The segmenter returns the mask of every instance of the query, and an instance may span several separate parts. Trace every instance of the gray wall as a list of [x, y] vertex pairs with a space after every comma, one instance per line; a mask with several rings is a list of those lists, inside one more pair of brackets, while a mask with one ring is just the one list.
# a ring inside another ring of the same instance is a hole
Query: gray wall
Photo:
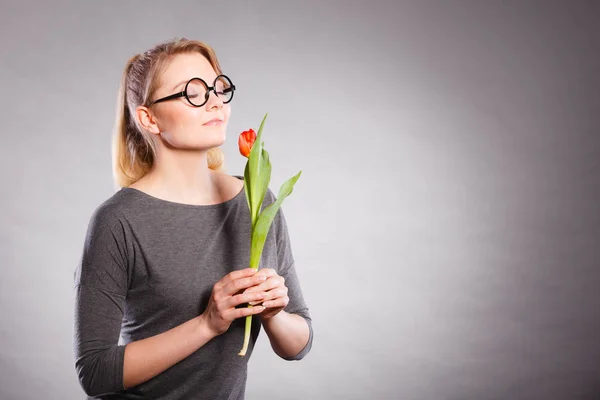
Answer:
[[276, 190], [284, 179], [302, 169], [303, 176], [285, 206], [302, 286], [314, 319], [315, 337], [313, 352], [301, 362], [288, 363], [274, 356], [263, 333], [250, 365], [247, 399], [595, 399], [600, 397], [599, 284], [600, 116], [600, 6], [596, 1], [365, 1], [315, 1], [141, 2], [3, 2], [0, 11], [0, 131], [0, 178], [3, 183], [0, 208], [0, 399], [82, 399], [72, 356], [73, 272], [78, 262], [89, 217], [96, 206], [112, 194], [110, 140], [118, 81], [127, 58], [161, 41], [186, 35], [213, 44], [224, 68], [238, 86], [225, 149], [228, 173], [241, 175], [244, 161], [236, 150], [238, 132], [258, 125], [265, 112], [270, 112], [264, 137], [274, 165], [272, 185]]

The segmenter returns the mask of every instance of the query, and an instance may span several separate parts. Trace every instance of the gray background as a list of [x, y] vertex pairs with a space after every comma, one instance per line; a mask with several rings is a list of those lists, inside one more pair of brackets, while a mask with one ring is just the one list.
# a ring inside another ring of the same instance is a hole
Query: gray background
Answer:
[[302, 362], [286, 362], [274, 356], [263, 333], [250, 363], [247, 399], [600, 399], [599, 283], [600, 117], [600, 2], [566, 1], [354, 1], [148, 2], [3, 2], [0, 11], [1, 198], [0, 203], [0, 399], [83, 399], [75, 374], [72, 350], [73, 272], [79, 260], [88, 221], [95, 207], [112, 194], [110, 141], [119, 78], [127, 58], [159, 42], [184, 35], [214, 45], [224, 69], [238, 85], [225, 150], [228, 173], [241, 174], [245, 160], [237, 152], [236, 137], [241, 130], [257, 126], [266, 111], [265, 142], [273, 161], [272, 189], [302, 168], [302, 178], [284, 205], [305, 296], [314, 318], [315, 340], [312, 352]]

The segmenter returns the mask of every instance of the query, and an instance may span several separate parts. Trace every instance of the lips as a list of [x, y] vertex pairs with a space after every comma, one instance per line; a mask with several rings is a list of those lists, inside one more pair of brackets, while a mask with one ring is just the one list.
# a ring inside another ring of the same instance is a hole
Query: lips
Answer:
[[222, 118], [214, 118], [204, 123], [203, 125], [213, 126], [222, 124], [224, 121], [224, 119]]

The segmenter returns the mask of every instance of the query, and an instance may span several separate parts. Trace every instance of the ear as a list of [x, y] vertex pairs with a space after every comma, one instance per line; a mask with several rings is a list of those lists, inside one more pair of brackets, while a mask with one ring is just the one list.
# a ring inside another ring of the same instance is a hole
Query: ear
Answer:
[[136, 114], [138, 121], [143, 129], [149, 133], [159, 135], [160, 131], [159, 127], [158, 127], [156, 118], [148, 108], [144, 106], [139, 106], [136, 110]]

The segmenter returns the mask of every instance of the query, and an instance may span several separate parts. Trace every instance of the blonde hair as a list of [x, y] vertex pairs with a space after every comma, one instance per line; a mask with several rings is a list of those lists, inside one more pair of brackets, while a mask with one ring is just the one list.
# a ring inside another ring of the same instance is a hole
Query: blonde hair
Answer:
[[[154, 159], [156, 154], [154, 144], [149, 135], [139, 124], [135, 115], [135, 111], [138, 106], [149, 106], [150, 100], [153, 96], [158, 84], [159, 76], [172, 58], [177, 54], [200, 53], [207, 59], [217, 74], [221, 75], [222, 71], [214, 50], [208, 45], [202, 42], [182, 38], [157, 45], [143, 53], [131, 57], [126, 64], [121, 80], [117, 99], [116, 122], [113, 138], [113, 175], [116, 186], [127, 187], [137, 181], [149, 172], [153, 165]], [[219, 147], [208, 150], [208, 167], [214, 170], [221, 169], [224, 158], [223, 153]]]

